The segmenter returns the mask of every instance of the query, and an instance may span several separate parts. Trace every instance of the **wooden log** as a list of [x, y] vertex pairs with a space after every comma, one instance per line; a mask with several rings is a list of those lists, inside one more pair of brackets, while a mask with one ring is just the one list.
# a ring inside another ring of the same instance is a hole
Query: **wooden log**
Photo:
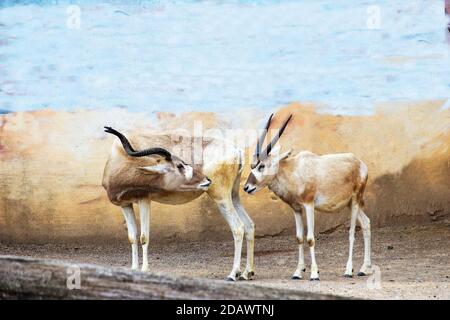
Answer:
[[[188, 299], [209, 299], [213, 300], [224, 299], [253, 299], [257, 300], [270, 299], [339, 299], [339, 297], [293, 290], [271, 288], [250, 284], [244, 282], [232, 283], [224, 281], [171, 276], [166, 274], [135, 272], [121, 268], [108, 268], [94, 265], [82, 264], [77, 265], [55, 260], [46, 260], [13, 256], [0, 256], [0, 299], [7, 299]], [[79, 289], [73, 288], [76, 283], [72, 278], [79, 269], [80, 273]]]

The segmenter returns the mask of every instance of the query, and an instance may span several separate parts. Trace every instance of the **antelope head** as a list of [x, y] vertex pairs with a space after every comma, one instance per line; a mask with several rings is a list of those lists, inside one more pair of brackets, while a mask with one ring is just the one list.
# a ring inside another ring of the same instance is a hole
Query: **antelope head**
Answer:
[[278, 172], [279, 163], [289, 157], [291, 150], [280, 154], [280, 147], [275, 145], [283, 133], [292, 116], [290, 115], [279, 130], [277, 134], [269, 143], [262, 152], [261, 148], [266, 136], [272, 120], [273, 115], [272, 113], [264, 129], [257, 142], [256, 148], [251, 166], [251, 171], [245, 184], [244, 191], [249, 194], [253, 194], [270, 184]]
[[151, 179], [155, 185], [153, 187], [158, 190], [171, 191], [182, 191], [207, 190], [212, 181], [200, 171], [195, 169], [178, 157], [173, 155], [165, 149], [161, 148], [152, 148], [136, 151], [125, 136], [111, 127], [104, 127], [106, 132], [114, 135], [119, 138], [126, 153], [130, 156], [135, 158], [142, 157], [146, 157], [145, 161], [136, 161], [137, 168], [142, 174], [149, 175], [153, 175], [155, 179]]

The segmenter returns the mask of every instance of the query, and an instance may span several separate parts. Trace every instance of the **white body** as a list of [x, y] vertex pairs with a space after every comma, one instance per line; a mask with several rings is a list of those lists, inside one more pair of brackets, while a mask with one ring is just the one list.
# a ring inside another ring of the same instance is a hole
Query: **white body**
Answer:
[[346, 206], [351, 206], [351, 215], [349, 241], [349, 256], [345, 272], [345, 277], [351, 277], [353, 273], [352, 255], [356, 220], [360, 223], [363, 231], [365, 248], [364, 262], [358, 274], [362, 276], [370, 272], [371, 267], [370, 246], [370, 221], [363, 211], [363, 195], [368, 176], [366, 165], [351, 153], [341, 154], [317, 155], [307, 151], [300, 152], [296, 156], [290, 157], [290, 151], [279, 155], [275, 150], [268, 157], [258, 162], [252, 170], [244, 190], [250, 194], [253, 194], [266, 186], [271, 190], [294, 210], [299, 248], [299, 256], [298, 265], [292, 279], [300, 279], [305, 269], [303, 246], [304, 236], [302, 216], [306, 215], [307, 232], [306, 239], [310, 249], [311, 259], [311, 280], [319, 280], [319, 272], [315, 258], [314, 217], [315, 209], [331, 213], [338, 211]]

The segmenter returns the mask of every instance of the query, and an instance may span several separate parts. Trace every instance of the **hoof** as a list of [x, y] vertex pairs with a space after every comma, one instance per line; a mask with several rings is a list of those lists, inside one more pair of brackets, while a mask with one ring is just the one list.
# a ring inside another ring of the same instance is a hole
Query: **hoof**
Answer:
[[311, 278], [310, 281], [319, 281], [321, 280], [317, 277], [318, 278]]
[[245, 275], [244, 277], [244, 273], [238, 276], [238, 279], [241, 280], [252, 280], [252, 277], [256, 274], [252, 271], [250, 272], [248, 272], [246, 277]]
[[248, 276], [246, 278], [244, 275], [240, 275], [238, 278], [238, 280], [243, 281], [247, 281], [252, 279]]
[[227, 281], [234, 282], [237, 280], [233, 278], [229, 276], [229, 278], [228, 276], [225, 280]]
[[349, 274], [344, 274], [343, 277], [346, 278], [353, 278], [353, 275]]
[[358, 272], [357, 276], [365, 276], [367, 275], [363, 272]]
[[236, 277], [238, 277], [239, 278], [242, 274], [243, 273], [239, 271], [237, 272], [236, 273]]
[[293, 280], [299, 280], [303, 279], [299, 276], [295, 275], [290, 278]]

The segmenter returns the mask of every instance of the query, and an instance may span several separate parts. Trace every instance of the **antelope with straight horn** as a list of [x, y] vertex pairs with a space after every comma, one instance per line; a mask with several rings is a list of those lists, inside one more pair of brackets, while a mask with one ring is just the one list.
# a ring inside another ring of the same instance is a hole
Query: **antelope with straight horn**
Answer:
[[319, 280], [319, 272], [315, 257], [314, 214], [315, 209], [325, 212], [334, 213], [347, 206], [351, 207], [351, 215], [349, 235], [349, 255], [344, 276], [353, 277], [353, 266], [352, 257], [356, 220], [360, 223], [363, 232], [364, 242], [364, 262], [357, 276], [363, 276], [371, 271], [371, 240], [370, 221], [363, 210], [363, 196], [368, 177], [367, 165], [350, 153], [318, 155], [308, 151], [303, 151], [291, 157], [291, 149], [281, 154], [279, 151], [280, 147], [275, 145], [291, 119], [292, 115], [286, 120], [277, 134], [262, 152], [261, 148], [272, 120], [273, 113], [269, 119], [263, 132], [257, 142], [250, 173], [243, 190], [252, 195], [266, 186], [294, 210], [299, 251], [298, 265], [292, 277], [294, 279], [301, 279], [305, 268], [303, 245], [304, 240], [302, 215], [306, 213], [307, 233], [306, 239], [310, 249], [311, 261], [311, 267], [310, 280]]
[[[250, 279], [254, 274], [253, 263], [254, 239], [254, 224], [241, 204], [239, 196], [239, 185], [242, 168], [242, 151], [227, 142], [212, 138], [180, 137], [176, 142], [172, 134], [133, 134], [130, 141], [121, 133], [109, 127], [105, 127], [105, 131], [118, 137], [113, 145], [104, 170], [102, 185], [105, 189], [111, 202], [121, 207], [127, 226], [132, 252], [132, 269], [138, 269], [138, 233], [132, 203], [138, 203], [139, 207], [141, 232], [140, 237], [143, 254], [142, 271], [148, 271], [148, 250], [150, 226], [150, 205], [151, 201], [169, 204], [181, 204], [191, 201], [206, 192], [215, 202], [232, 231], [234, 239], [234, 262], [232, 270], [227, 279], [233, 281], [237, 278], [244, 280]], [[247, 243], [247, 263], [244, 272], [239, 271], [244, 235]], [[189, 151], [191, 159], [182, 159], [167, 150]]]

